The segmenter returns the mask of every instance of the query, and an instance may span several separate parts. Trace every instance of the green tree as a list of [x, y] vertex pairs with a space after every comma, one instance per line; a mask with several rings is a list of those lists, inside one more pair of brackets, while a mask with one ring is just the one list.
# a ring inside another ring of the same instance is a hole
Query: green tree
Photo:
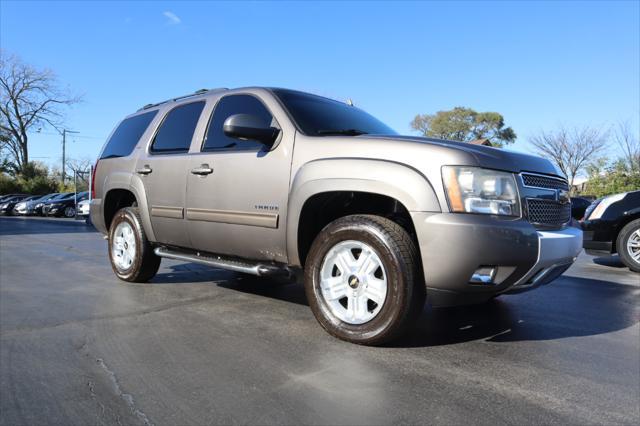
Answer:
[[16, 175], [12, 169], [7, 173], [5, 170], [0, 171], [0, 194], [3, 194], [16, 192], [32, 194], [45, 194], [57, 191], [58, 187], [58, 182], [50, 175], [47, 167], [41, 163], [29, 162], [23, 168], [21, 172]]
[[425, 136], [436, 138], [467, 142], [480, 139], [489, 139], [493, 145], [500, 147], [513, 143], [516, 139], [516, 134], [511, 127], [505, 127], [504, 119], [502, 115], [496, 112], [478, 112], [470, 108], [456, 107], [448, 111], [439, 111], [434, 114], [417, 115], [411, 123], [411, 127]]

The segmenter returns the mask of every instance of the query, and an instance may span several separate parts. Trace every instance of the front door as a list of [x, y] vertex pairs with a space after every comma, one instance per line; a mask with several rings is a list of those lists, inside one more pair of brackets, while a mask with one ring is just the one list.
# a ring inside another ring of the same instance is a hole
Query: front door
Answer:
[[157, 242], [171, 245], [188, 247], [190, 245], [184, 215], [187, 170], [189, 166], [188, 151], [191, 144], [195, 129], [204, 106], [205, 101], [199, 101], [178, 106], [170, 110], [165, 117], [147, 151], [139, 157], [136, 167], [136, 172], [141, 176], [145, 189], [150, 218]]
[[269, 148], [256, 141], [244, 141], [226, 136], [223, 131], [223, 123], [232, 114], [249, 114], [259, 117], [268, 125], [279, 128], [279, 124], [270, 111], [258, 97], [248, 94], [235, 94], [222, 97], [214, 108], [200, 152], [192, 152], [187, 179], [186, 217], [189, 234], [193, 248], [220, 254], [229, 254], [252, 259], [286, 261], [285, 227], [293, 138], [292, 131], [285, 134], [281, 131], [273, 147]]

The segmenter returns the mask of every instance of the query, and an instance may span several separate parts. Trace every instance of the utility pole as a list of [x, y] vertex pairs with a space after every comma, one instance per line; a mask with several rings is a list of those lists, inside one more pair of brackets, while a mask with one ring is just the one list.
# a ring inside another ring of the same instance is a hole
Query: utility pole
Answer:
[[66, 134], [69, 133], [79, 133], [79, 132], [66, 129], [63, 129], [62, 132], [62, 182], [63, 186], [65, 184], [66, 170]]

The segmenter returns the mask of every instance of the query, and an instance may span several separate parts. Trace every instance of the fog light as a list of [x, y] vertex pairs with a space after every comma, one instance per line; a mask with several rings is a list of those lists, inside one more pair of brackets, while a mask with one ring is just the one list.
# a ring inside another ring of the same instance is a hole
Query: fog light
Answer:
[[485, 266], [477, 269], [473, 274], [470, 280], [470, 283], [475, 284], [493, 284], [493, 280], [495, 276], [496, 271], [496, 267], [490, 267]]

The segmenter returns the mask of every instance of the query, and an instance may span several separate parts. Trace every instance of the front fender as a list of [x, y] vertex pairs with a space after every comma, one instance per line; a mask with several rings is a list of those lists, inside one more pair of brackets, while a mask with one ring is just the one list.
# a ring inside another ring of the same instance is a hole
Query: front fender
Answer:
[[383, 195], [398, 200], [409, 212], [441, 212], [440, 204], [433, 187], [426, 177], [416, 170], [403, 164], [390, 161], [380, 160], [350, 159], [346, 158], [311, 161], [301, 167], [296, 174], [291, 185], [288, 207], [287, 234], [287, 251], [290, 264], [300, 266], [300, 262], [298, 250], [298, 229], [301, 212], [306, 201], [313, 196], [324, 192], [345, 191], [363, 192]]

